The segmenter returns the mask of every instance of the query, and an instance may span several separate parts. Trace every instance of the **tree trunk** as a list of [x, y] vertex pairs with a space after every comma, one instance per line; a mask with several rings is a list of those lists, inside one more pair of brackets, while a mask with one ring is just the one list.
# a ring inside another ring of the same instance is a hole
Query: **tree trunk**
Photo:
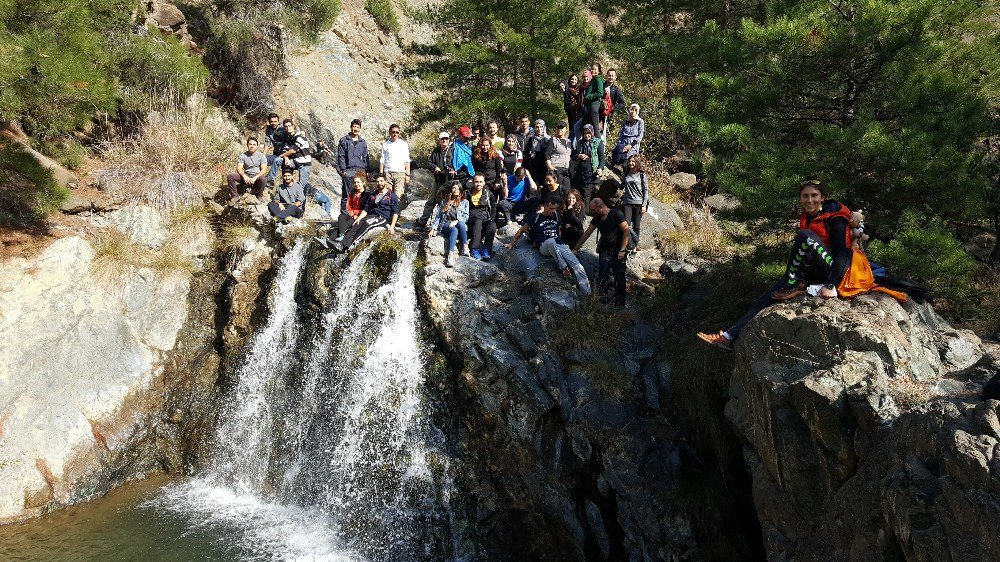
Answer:
[[530, 79], [529, 92], [530, 98], [529, 102], [530, 114], [534, 120], [538, 117], [537, 110], [537, 86], [536, 63], [535, 59], [531, 59], [529, 59], [529, 75]]

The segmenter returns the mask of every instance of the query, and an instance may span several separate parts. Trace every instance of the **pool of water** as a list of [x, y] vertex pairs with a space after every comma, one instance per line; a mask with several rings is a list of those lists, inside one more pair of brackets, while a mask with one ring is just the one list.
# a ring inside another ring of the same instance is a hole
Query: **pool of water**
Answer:
[[234, 541], [229, 540], [226, 529], [218, 527], [192, 527], [183, 515], [154, 507], [149, 502], [158, 496], [169, 480], [159, 477], [123, 486], [99, 499], [63, 509], [23, 523], [0, 526], [0, 561], [129, 561], [136, 560], [151, 561], [228, 560], [253, 558], [273, 559], [265, 553], [247, 552]]

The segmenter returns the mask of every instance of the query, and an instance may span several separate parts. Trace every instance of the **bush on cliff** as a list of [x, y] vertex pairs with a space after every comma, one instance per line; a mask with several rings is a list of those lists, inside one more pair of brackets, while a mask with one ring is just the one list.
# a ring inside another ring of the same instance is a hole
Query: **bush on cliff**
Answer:
[[366, 11], [372, 16], [378, 26], [384, 31], [388, 33], [398, 34], [400, 30], [400, 24], [393, 5], [392, 0], [366, 0], [365, 7]]

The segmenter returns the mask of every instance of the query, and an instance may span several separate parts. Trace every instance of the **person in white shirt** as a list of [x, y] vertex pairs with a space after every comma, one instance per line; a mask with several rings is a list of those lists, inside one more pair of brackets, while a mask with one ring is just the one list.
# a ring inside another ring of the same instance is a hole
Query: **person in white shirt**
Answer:
[[401, 129], [396, 123], [389, 126], [389, 139], [382, 144], [379, 166], [379, 173], [385, 177], [387, 182], [399, 200], [403, 199], [405, 188], [409, 184], [411, 160], [407, 141], [400, 139]]

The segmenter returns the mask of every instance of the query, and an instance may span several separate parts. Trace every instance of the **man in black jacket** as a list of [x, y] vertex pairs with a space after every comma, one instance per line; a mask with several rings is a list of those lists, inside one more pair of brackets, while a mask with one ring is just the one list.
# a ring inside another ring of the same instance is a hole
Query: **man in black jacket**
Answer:
[[439, 135], [437, 144], [430, 154], [428, 167], [434, 176], [435, 184], [432, 193], [430, 193], [426, 202], [421, 216], [416, 222], [417, 227], [425, 227], [437, 203], [442, 196], [441, 191], [445, 189], [450, 173], [452, 156], [450, 138], [449, 133], [442, 131]]
[[579, 190], [583, 196], [583, 201], [585, 205], [589, 204], [595, 186], [601, 183], [606, 161], [606, 153], [604, 141], [596, 137], [594, 127], [589, 124], [583, 126], [581, 139], [573, 150], [572, 160], [576, 162], [575, 171], [573, 178], [573, 187]]

